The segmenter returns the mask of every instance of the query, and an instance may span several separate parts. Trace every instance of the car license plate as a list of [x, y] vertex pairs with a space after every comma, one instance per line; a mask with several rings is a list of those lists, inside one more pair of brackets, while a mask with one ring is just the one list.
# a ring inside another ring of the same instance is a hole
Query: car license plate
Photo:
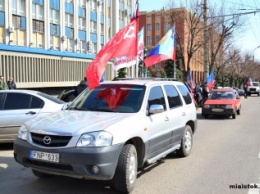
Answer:
[[36, 159], [38, 160], [42, 160], [52, 162], [58, 163], [59, 161], [59, 154], [57, 153], [51, 153], [36, 151], [35, 150], [31, 150], [30, 153], [30, 158]]
[[224, 110], [220, 108], [213, 108], [212, 111], [215, 112], [223, 112]]

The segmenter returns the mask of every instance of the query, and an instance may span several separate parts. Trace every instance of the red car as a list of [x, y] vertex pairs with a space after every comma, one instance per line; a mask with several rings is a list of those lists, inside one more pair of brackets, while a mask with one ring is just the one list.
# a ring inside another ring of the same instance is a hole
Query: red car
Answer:
[[202, 115], [206, 118], [210, 115], [226, 115], [230, 117], [231, 115], [234, 120], [236, 117], [236, 115], [239, 115], [241, 110], [241, 101], [239, 95], [236, 90], [235, 90], [231, 88], [222, 88], [218, 89], [214, 89], [210, 92], [209, 97], [205, 102], [202, 108]]

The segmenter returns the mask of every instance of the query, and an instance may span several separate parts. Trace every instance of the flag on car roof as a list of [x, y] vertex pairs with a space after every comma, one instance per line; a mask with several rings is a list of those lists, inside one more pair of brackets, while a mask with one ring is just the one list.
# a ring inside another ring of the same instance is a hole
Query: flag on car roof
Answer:
[[169, 59], [174, 60], [176, 59], [176, 51], [175, 32], [175, 24], [159, 42], [149, 53], [145, 60], [144, 60], [146, 68], [147, 67], [149, 67], [155, 64]]
[[215, 80], [214, 75], [214, 69], [213, 67], [209, 76], [208, 76], [206, 80], [207, 86], [209, 90], [210, 91], [211, 91], [214, 85]]
[[254, 85], [253, 84], [252, 80], [249, 76], [246, 81], [246, 85], [250, 86]]
[[136, 20], [133, 20], [133, 21], [123, 28], [104, 46], [98, 53], [95, 58], [90, 64], [86, 71], [86, 75], [88, 82], [89, 88], [90, 90], [96, 87], [100, 86], [100, 81], [109, 60], [118, 57], [127, 56], [132, 57], [137, 55], [137, 40], [138, 24]]

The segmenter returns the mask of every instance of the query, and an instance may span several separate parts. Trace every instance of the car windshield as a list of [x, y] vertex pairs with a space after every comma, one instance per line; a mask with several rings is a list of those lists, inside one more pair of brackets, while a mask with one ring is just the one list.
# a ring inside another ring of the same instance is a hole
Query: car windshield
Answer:
[[210, 96], [212, 96], [209, 98], [214, 99], [235, 99], [235, 94], [233, 92], [221, 91], [213, 91]]
[[68, 108], [68, 110], [83, 110], [90, 111], [109, 112], [130, 113], [134, 113], [140, 110], [144, 95], [145, 91], [145, 86], [132, 85], [112, 84], [104, 84], [90, 91], [88, 90], [84, 91], [78, 98], [74, 100]]
[[253, 83], [253, 86], [259, 86], [259, 83]]

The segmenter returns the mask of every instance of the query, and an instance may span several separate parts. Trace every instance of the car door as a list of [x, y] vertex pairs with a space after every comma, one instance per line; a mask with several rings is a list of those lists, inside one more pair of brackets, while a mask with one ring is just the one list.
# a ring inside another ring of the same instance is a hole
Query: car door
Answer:
[[184, 108], [184, 105], [181, 99], [181, 97], [176, 88], [174, 85], [165, 85], [164, 88], [166, 95], [167, 95], [169, 110], [167, 115], [169, 119], [168, 125], [169, 129], [170, 127], [171, 133], [170, 147], [174, 146], [180, 143], [183, 133], [185, 125], [186, 122], [184, 121], [183, 117], [185, 117], [186, 111]]
[[148, 142], [148, 147], [147, 152], [148, 158], [152, 157], [158, 154], [167, 149], [168, 146], [171, 138], [171, 130], [169, 127], [169, 114], [167, 111], [166, 102], [164, 94], [161, 86], [155, 86], [150, 89], [149, 96], [147, 102], [147, 108], [148, 110], [151, 105], [157, 104], [161, 105], [164, 107], [164, 111], [162, 113], [152, 114], [148, 115], [147, 118], [148, 127], [147, 128], [147, 137], [149, 137]]
[[5, 93], [4, 97], [2, 99], [2, 107], [0, 111], [0, 139], [14, 139], [17, 135], [19, 129], [22, 124], [27, 121], [34, 118], [40, 111], [44, 104], [44, 102], [40, 99], [39, 99], [32, 95], [28, 94], [13, 92], [15, 93]]

